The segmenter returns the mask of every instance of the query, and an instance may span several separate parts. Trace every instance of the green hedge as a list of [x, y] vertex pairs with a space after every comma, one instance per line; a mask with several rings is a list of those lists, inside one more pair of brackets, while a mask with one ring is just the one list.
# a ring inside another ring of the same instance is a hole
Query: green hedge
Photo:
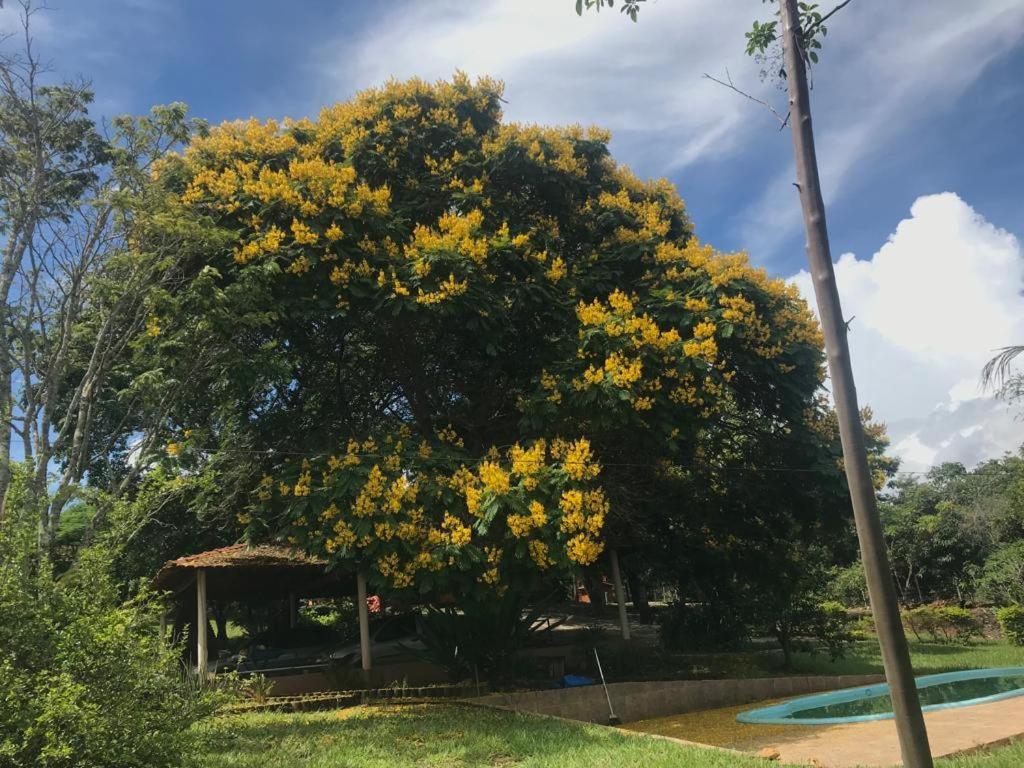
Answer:
[[964, 642], [981, 635], [982, 629], [981, 624], [973, 614], [967, 609], [956, 606], [936, 605], [927, 605], [904, 611], [902, 615], [904, 624], [920, 641], [926, 636], [935, 642]]

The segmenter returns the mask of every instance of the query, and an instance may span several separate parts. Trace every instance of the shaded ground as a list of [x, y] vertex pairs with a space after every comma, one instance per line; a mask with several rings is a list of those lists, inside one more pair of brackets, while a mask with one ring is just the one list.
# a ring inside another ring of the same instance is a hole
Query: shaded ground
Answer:
[[776, 745], [788, 741], [798, 740], [822, 728], [813, 726], [787, 725], [756, 725], [737, 722], [736, 715], [750, 709], [777, 703], [778, 700], [767, 701], [637, 721], [624, 724], [623, 729], [667, 736], [684, 740], [750, 752], [756, 752], [763, 747]]

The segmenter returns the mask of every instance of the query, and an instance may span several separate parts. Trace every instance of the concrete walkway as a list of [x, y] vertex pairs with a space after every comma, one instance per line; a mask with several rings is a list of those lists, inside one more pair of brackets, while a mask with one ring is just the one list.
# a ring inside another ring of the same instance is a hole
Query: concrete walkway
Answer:
[[[850, 768], [900, 765], [900, 755], [894, 720], [886, 720], [816, 728], [813, 734], [775, 746], [782, 762], [826, 768]], [[1024, 695], [997, 702], [932, 711], [924, 714], [933, 755], [937, 757], [996, 743], [1004, 743], [1024, 734]]]

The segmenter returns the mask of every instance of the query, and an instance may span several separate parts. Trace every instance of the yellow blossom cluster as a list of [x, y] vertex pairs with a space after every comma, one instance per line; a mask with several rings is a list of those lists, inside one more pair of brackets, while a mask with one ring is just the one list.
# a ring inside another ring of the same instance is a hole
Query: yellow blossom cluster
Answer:
[[588, 439], [535, 441], [514, 445], [505, 452], [492, 448], [475, 466], [459, 459], [449, 467], [449, 460], [465, 453], [451, 426], [436, 430], [430, 452], [406, 429], [380, 439], [348, 440], [343, 451], [295, 463], [285, 460], [277, 472], [263, 474], [252, 494], [257, 507], [281, 504], [294, 511], [286, 534], [289, 541], [336, 558], [357, 558], [372, 564], [375, 575], [397, 590], [417, 585], [421, 574], [447, 572], [456, 563], [478, 563], [473, 552], [485, 551], [487, 561], [466, 571], [481, 585], [504, 590], [509, 574], [522, 567], [548, 569], [558, 565], [587, 565], [602, 552], [601, 536], [609, 505], [603, 492], [592, 484], [601, 470]]

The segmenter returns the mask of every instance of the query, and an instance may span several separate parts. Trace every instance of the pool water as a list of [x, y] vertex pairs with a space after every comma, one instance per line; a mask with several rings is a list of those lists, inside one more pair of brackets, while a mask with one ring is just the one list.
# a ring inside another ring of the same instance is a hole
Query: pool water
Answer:
[[[892, 710], [888, 687], [885, 683], [802, 697], [769, 707], [744, 712], [736, 717], [741, 722], [763, 724], [831, 724], [892, 718]], [[917, 678], [917, 685], [923, 710], [931, 710], [993, 701], [1024, 694], [1024, 668], [1003, 668], [938, 674]]]

